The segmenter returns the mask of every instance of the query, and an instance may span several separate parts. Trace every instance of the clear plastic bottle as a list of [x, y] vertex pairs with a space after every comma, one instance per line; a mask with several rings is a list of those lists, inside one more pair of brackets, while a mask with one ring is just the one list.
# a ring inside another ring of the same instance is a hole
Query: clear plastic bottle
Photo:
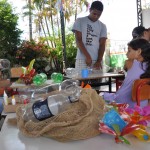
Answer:
[[70, 97], [62, 94], [59, 94], [50, 96], [45, 100], [40, 101], [36, 101], [32, 106], [33, 113], [36, 119], [39, 120], [43, 120], [56, 115], [62, 112], [64, 112], [71, 103], [78, 101], [78, 99], [70, 99]]
[[66, 110], [69, 105], [71, 105], [71, 103], [76, 102], [79, 100], [77, 99], [72, 99], [72, 97], [61, 94], [56, 94], [58, 95], [53, 95], [48, 97], [47, 99], [43, 100], [39, 100], [33, 103], [31, 103], [27, 104], [23, 111], [24, 111], [23, 116], [23, 117], [25, 121], [34, 120], [36, 119], [41, 121], [42, 120], [49, 118], [58, 114]]
[[62, 93], [56, 95], [52, 95], [47, 98], [48, 99], [43, 100], [43, 99], [35, 101], [35, 102], [28, 104], [27, 105], [24, 110], [23, 117], [25, 121], [34, 120], [36, 119], [41, 121], [42, 120], [49, 118], [58, 114], [66, 110], [68, 106], [72, 104], [71, 103], [77, 102], [79, 98], [80, 94], [80, 89], [77, 85], [77, 81], [75, 80], [65, 80], [61, 85], [61, 89]]
[[67, 95], [70, 96], [71, 99], [78, 99], [80, 95], [81, 89], [79, 85], [80, 84], [78, 80], [70, 79], [66, 79], [68, 80], [65, 80], [61, 83], [60, 90], [64, 92], [66, 96]]
[[10, 61], [6, 59], [0, 59], [0, 69], [9, 69], [10, 67]]
[[6, 59], [0, 59], [0, 73], [2, 74], [1, 78], [4, 79], [10, 79], [10, 61]]
[[5, 91], [4, 90], [3, 98], [4, 100], [4, 104], [7, 105], [8, 105], [8, 97]]

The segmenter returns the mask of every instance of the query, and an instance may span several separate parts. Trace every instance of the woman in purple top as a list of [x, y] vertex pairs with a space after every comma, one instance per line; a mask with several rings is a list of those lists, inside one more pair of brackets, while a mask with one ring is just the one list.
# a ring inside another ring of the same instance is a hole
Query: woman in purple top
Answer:
[[[104, 99], [110, 101], [114, 101], [118, 103], [128, 103], [129, 105], [129, 107], [134, 107], [136, 104], [136, 102], [134, 102], [133, 103], [131, 94], [132, 92], [132, 85], [134, 80], [142, 78], [150, 78], [150, 44], [147, 40], [143, 39], [137, 39], [130, 41], [128, 44], [128, 48], [127, 57], [131, 59], [131, 58], [134, 59], [133, 65], [132, 66], [127, 72], [126, 78], [125, 79], [122, 85], [119, 90], [115, 93], [109, 93], [105, 92], [103, 96]], [[149, 103], [148, 102], [146, 99], [145, 101], [141, 101], [141, 107], [145, 106]]]

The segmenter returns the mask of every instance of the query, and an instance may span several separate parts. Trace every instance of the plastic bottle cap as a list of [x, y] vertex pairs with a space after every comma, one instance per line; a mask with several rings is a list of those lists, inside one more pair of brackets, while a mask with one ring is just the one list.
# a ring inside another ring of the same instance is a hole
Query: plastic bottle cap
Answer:
[[4, 95], [3, 96], [5, 105], [8, 105], [8, 97], [5, 91], [4, 90]]
[[144, 140], [149, 140], [149, 136], [147, 135], [143, 135]]

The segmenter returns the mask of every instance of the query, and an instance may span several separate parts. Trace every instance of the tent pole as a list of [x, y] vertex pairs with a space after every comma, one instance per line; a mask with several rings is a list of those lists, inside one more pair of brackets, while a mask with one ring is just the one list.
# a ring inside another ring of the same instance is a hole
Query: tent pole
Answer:
[[136, 0], [137, 6], [137, 18], [138, 26], [142, 26], [143, 24], [142, 11], [142, 9], [141, 0]]

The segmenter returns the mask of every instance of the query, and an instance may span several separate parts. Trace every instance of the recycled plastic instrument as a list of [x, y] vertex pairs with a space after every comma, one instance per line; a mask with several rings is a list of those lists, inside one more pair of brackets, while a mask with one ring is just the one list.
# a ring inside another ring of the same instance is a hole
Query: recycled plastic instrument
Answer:
[[[142, 112], [142, 108], [141, 107], [139, 112], [138, 109], [132, 109], [132, 111], [126, 108], [129, 106], [126, 104], [118, 104], [112, 103], [111, 106], [112, 106], [108, 112], [107, 112], [99, 123], [99, 130], [103, 133], [105, 133], [110, 134], [115, 136], [115, 139], [116, 143], [123, 143], [130, 144], [130, 143], [125, 137], [124, 139], [124, 135], [131, 134], [138, 138], [138, 139], [142, 141], [149, 142], [150, 140], [150, 135], [146, 130], [146, 126], [145, 122], [150, 121], [150, 117], [148, 112], [145, 116]], [[147, 111], [147, 113], [150, 108], [150, 106], [148, 106]], [[144, 123], [145, 125], [143, 125]]]

